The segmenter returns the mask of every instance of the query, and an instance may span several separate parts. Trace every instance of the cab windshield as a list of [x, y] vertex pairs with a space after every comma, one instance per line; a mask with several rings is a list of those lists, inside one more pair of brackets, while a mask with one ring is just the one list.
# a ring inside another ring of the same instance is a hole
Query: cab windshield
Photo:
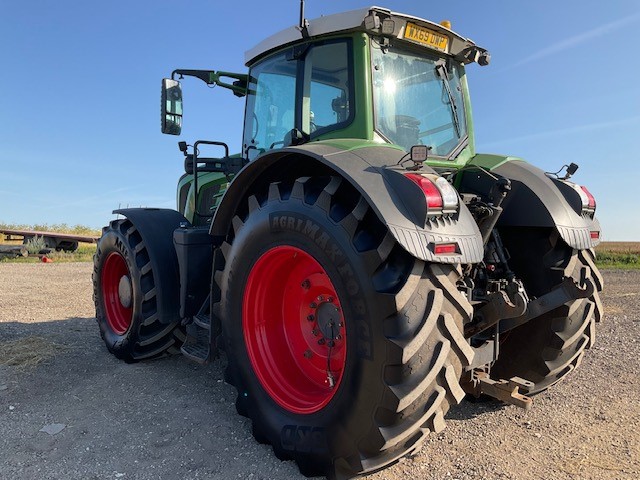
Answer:
[[374, 102], [376, 130], [392, 143], [399, 145], [408, 151], [414, 145], [426, 145], [430, 147], [430, 155], [448, 157], [467, 135], [467, 131], [460, 80], [461, 68], [443, 59], [432, 58], [400, 48], [392, 47], [384, 50], [376, 46], [372, 48]]

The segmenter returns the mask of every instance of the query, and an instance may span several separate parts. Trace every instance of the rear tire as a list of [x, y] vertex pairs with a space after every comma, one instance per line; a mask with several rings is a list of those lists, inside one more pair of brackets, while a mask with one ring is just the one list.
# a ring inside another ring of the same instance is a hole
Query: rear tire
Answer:
[[[459, 403], [465, 395], [459, 384], [462, 367], [469, 364], [474, 354], [462, 335], [463, 322], [469, 321], [471, 306], [455, 286], [460, 273], [451, 265], [429, 264], [411, 257], [400, 247], [361, 197], [338, 178], [301, 178], [292, 185], [273, 183], [266, 194], [249, 197], [247, 211], [233, 219], [234, 235], [232, 242], [221, 245], [225, 265], [214, 276], [222, 298], [214, 306], [214, 314], [221, 318], [228, 360], [228, 376], [238, 391], [237, 410], [251, 418], [255, 439], [271, 444], [278, 458], [295, 460], [301, 472], [308, 476], [325, 475], [332, 478], [347, 478], [384, 468], [419, 447], [428, 432], [444, 429], [444, 416], [451, 405]], [[323, 367], [309, 365], [318, 357], [329, 362], [336, 387], [323, 382]], [[332, 318], [341, 325], [338, 340], [334, 330], [327, 336], [327, 326]], [[318, 284], [313, 308], [304, 288], [313, 289]], [[328, 353], [330, 334], [335, 341], [335, 353]], [[309, 321], [309, 307], [318, 315]]]
[[500, 347], [500, 355], [491, 372], [494, 378], [508, 378], [519, 376], [533, 382], [535, 386], [531, 393], [539, 393], [563, 379], [581, 363], [585, 350], [591, 347], [595, 340], [595, 324], [602, 319], [603, 311], [599, 293], [603, 287], [603, 279], [594, 263], [595, 255], [593, 250], [578, 251], [567, 245], [554, 230], [533, 229], [523, 230], [513, 229], [500, 234], [511, 255], [510, 265], [518, 277], [522, 279], [529, 295], [538, 297], [547, 293], [569, 276], [579, 282], [583, 267], [589, 267], [587, 276], [595, 283], [596, 290], [593, 296], [572, 301], [503, 335]]
[[98, 243], [94, 258], [93, 285], [93, 296], [96, 309], [96, 319], [103, 339], [108, 350], [118, 358], [131, 362], [172, 354], [177, 354], [185, 338], [183, 329], [178, 322], [168, 324], [160, 323], [157, 318], [157, 302], [154, 277], [147, 249], [138, 231], [128, 219], [112, 221], [109, 226], [104, 228], [102, 236]]

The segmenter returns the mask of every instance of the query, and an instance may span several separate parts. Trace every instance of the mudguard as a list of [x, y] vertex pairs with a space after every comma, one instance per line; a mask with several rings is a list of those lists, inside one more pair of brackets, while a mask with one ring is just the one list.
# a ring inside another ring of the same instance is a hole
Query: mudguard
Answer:
[[[425, 196], [418, 186], [403, 175], [406, 170], [396, 165], [405, 155], [404, 151], [391, 147], [373, 143], [363, 146], [361, 141], [342, 141], [333, 143], [327, 141], [286, 148], [262, 155], [243, 168], [232, 181], [217, 210], [211, 228], [211, 234], [220, 241], [226, 236], [233, 217], [242, 201], [246, 199], [255, 181], [283, 162], [293, 161], [297, 162], [320, 163], [345, 179], [364, 197], [382, 222], [386, 224], [396, 241], [410, 254], [422, 260], [440, 263], [477, 263], [483, 259], [483, 244], [481, 235], [473, 218], [465, 205], [460, 202], [460, 210], [452, 216], [427, 220]], [[459, 253], [450, 255], [434, 255], [433, 250], [434, 243], [455, 243], [459, 244]], [[425, 166], [421, 171], [435, 173], [431, 168]], [[277, 181], [278, 176], [274, 174], [273, 181]]]
[[[547, 176], [544, 171], [527, 163], [524, 160], [495, 156], [503, 160], [491, 168], [491, 172], [510, 179], [512, 183], [512, 190], [507, 196], [502, 205], [504, 210], [496, 226], [535, 227], [555, 227], [563, 240], [569, 245], [579, 250], [591, 248], [598, 242], [591, 239], [591, 232], [600, 231], [599, 222], [594, 218], [581, 214], [581, 206], [579, 198], [575, 191], [561, 186], [558, 181]], [[461, 191], [483, 194], [478, 176], [465, 174], [460, 186]], [[472, 165], [481, 162], [471, 161]]]
[[117, 209], [113, 213], [123, 215], [131, 221], [140, 234], [148, 252], [155, 285], [158, 308], [158, 321], [168, 324], [179, 320], [180, 298], [179, 266], [174, 246], [173, 233], [181, 224], [189, 224], [184, 216], [175, 210], [152, 208]]

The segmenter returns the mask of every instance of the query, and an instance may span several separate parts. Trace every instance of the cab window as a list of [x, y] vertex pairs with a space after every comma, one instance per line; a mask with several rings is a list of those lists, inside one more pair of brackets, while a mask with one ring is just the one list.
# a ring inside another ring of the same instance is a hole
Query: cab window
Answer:
[[302, 118], [303, 122], [302, 131], [309, 133], [312, 137], [327, 131], [344, 125], [350, 118], [350, 85], [349, 50], [347, 42], [341, 41], [314, 46], [306, 56], [305, 67], [303, 105]]
[[[295, 128], [312, 139], [324, 133], [347, 126], [353, 118], [352, 100], [353, 96], [351, 41], [346, 39], [325, 41], [311, 46], [305, 50], [297, 46], [297, 56], [290, 50], [271, 56], [252, 67], [249, 81], [243, 140], [243, 150], [250, 161], [265, 151], [286, 147], [291, 138], [290, 132]], [[301, 100], [296, 103], [296, 94]]]
[[253, 159], [258, 154], [270, 149], [282, 147], [285, 135], [295, 127], [296, 62], [287, 61], [283, 53], [264, 61], [251, 70], [248, 90], [244, 137], [244, 150], [249, 159]]

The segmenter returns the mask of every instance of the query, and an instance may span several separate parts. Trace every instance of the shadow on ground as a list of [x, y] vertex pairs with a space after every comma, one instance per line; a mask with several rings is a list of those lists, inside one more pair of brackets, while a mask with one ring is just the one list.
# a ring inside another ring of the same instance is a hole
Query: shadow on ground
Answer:
[[[205, 366], [194, 365], [180, 356], [129, 364], [118, 360], [108, 353], [101, 340], [94, 318], [70, 318], [64, 320], [36, 323], [0, 322], [0, 343], [13, 342], [32, 337], [40, 337], [53, 346], [53, 356], [36, 366], [0, 366], [0, 463], [6, 465], [6, 472], [25, 478], [193, 478], [203, 476], [209, 478], [249, 477], [253, 474], [260, 478], [302, 478], [292, 463], [277, 460], [268, 446], [258, 444], [252, 437], [250, 422], [235, 412], [235, 389], [223, 382], [224, 358]], [[466, 403], [450, 411], [449, 416], [454, 419], [472, 418], [501, 408], [500, 403]], [[47, 424], [64, 424], [64, 430], [54, 436], [38, 431]]]

